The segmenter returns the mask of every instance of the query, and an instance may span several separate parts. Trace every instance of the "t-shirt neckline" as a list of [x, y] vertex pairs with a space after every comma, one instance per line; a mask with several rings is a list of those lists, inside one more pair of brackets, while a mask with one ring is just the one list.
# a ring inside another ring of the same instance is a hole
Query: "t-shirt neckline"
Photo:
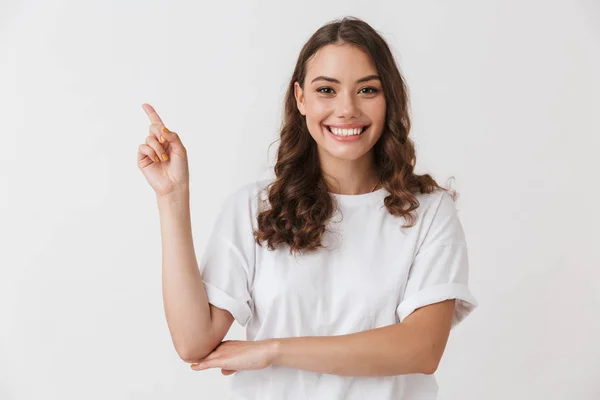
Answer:
[[337, 200], [338, 204], [343, 205], [341, 206], [348, 205], [375, 204], [381, 202], [387, 193], [386, 189], [382, 187], [377, 190], [370, 192], [362, 194], [351, 195], [347, 194], [341, 194], [329, 192], [332, 197]]

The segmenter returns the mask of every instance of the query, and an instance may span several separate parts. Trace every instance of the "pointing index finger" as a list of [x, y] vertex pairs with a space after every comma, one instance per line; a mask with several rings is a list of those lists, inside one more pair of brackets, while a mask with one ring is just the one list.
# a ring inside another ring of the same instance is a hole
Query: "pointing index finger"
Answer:
[[145, 103], [141, 106], [149, 118], [151, 122], [152, 123], [156, 123], [164, 126], [163, 122], [155, 110], [150, 104]]

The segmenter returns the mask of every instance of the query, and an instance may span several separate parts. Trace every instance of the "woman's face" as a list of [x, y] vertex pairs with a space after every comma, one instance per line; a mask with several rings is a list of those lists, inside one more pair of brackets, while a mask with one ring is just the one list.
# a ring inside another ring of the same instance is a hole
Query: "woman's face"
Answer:
[[297, 81], [294, 86], [297, 106], [301, 114], [305, 116], [309, 132], [318, 145], [320, 157], [331, 157], [344, 160], [356, 160], [368, 154], [381, 135], [385, 124], [386, 108], [385, 98], [376, 68], [369, 56], [357, 48], [348, 44], [338, 45], [329, 45], [322, 47], [308, 62], [303, 90]]

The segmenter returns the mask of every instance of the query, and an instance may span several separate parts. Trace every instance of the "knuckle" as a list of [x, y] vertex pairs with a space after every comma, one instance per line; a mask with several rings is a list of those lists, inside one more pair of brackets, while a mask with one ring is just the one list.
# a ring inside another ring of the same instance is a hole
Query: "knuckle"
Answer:
[[159, 132], [160, 128], [159, 124], [154, 123], [150, 125], [150, 129], [149, 130], [152, 135], [156, 135]]

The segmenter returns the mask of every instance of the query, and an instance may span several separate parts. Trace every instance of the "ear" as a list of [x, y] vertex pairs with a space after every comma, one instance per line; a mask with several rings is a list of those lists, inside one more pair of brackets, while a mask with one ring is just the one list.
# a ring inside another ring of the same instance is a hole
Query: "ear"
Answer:
[[300, 86], [297, 80], [294, 84], [294, 94], [296, 101], [298, 110], [299, 110], [301, 114], [305, 116], [306, 115], [306, 111], [304, 101], [304, 97], [303, 90]]

